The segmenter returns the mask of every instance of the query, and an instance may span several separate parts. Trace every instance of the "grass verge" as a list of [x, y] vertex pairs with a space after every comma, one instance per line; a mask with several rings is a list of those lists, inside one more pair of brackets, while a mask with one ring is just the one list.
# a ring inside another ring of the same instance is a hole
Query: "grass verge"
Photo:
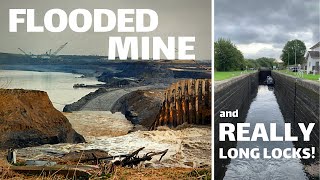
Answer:
[[304, 73], [302, 77], [300, 75], [299, 77], [297, 72], [293, 72], [286, 70], [279, 70], [279, 72], [293, 76], [298, 77], [304, 79], [316, 81], [319, 81], [320, 77], [320, 74], [312, 75], [314, 74], [308, 74]]
[[255, 71], [230, 71], [226, 72], [220, 71], [214, 71], [214, 79], [215, 81], [219, 81], [232, 78], [238, 76], [243, 75], [241, 74], [246, 74], [254, 72], [257, 72]]

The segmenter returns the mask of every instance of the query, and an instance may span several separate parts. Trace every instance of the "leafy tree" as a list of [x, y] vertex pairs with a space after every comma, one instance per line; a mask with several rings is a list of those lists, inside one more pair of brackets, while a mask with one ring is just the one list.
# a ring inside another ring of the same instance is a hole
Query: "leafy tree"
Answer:
[[226, 39], [221, 38], [213, 44], [215, 45], [214, 52], [214, 57], [215, 69], [218, 71], [230, 71], [244, 69], [245, 65], [243, 54], [236, 47], [230, 40], [226, 40]]
[[295, 63], [295, 55], [296, 57], [296, 64], [302, 64], [304, 61], [304, 56], [306, 51], [306, 47], [304, 43], [300, 40], [296, 39], [287, 42], [282, 51], [281, 58], [281, 59], [286, 67], [288, 64], [288, 58], [289, 60], [289, 65], [294, 65]]

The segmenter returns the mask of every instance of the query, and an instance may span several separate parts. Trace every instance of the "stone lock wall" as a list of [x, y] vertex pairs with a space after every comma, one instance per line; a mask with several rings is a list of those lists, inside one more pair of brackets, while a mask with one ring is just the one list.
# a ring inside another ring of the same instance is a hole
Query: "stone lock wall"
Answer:
[[170, 127], [175, 127], [184, 123], [195, 124], [211, 124], [211, 79], [192, 79], [188, 80], [182, 80], [178, 82], [173, 84], [166, 90], [165, 95], [165, 99], [163, 103], [162, 107], [151, 129], [155, 129], [157, 126], [161, 126], [166, 125]]
[[214, 118], [215, 123], [226, 122], [234, 122], [234, 118], [219, 118], [220, 111], [234, 111], [237, 109], [242, 113], [238, 113], [240, 117], [236, 119], [241, 119], [246, 118], [240, 116], [245, 116], [250, 104], [251, 100], [257, 91], [257, 88], [259, 84], [258, 72], [248, 74], [222, 81], [215, 82], [214, 103]]
[[[221, 142], [218, 140], [219, 134], [219, 123], [235, 123], [233, 124], [244, 122], [245, 118], [250, 106], [250, 103], [257, 93], [257, 88], [259, 84], [259, 76], [258, 72], [242, 75], [231, 79], [215, 82], [214, 97], [214, 149], [215, 157], [219, 157], [219, 148], [229, 149], [230, 148], [236, 147], [236, 142], [229, 141]], [[226, 165], [230, 163], [230, 159], [224, 159], [214, 158], [215, 168], [215, 179], [223, 179], [225, 173], [227, 169]], [[237, 118], [229, 117], [231, 118], [220, 118], [220, 111], [235, 111], [237, 108], [239, 111], [239, 117]]]
[[319, 108], [320, 100], [320, 86], [319, 82], [303, 80], [291, 76], [285, 75], [275, 71], [272, 71], [272, 76], [275, 81], [275, 93], [280, 108], [286, 122], [291, 123], [292, 127], [292, 134], [299, 136], [298, 140], [302, 140], [302, 134], [299, 127], [298, 128], [298, 123], [305, 123], [303, 124], [316, 123], [311, 133], [310, 141], [307, 142], [303, 141], [294, 142], [296, 147], [316, 147], [316, 159], [320, 158], [319, 157], [319, 132], [319, 121], [320, 113], [319, 115], [320, 107]]

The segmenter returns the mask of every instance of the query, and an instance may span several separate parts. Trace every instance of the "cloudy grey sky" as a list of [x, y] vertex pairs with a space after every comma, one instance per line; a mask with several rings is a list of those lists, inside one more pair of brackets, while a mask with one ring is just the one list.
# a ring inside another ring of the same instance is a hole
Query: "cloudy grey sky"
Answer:
[[299, 39], [305, 42], [307, 49], [319, 41], [319, 0], [215, 0], [214, 3], [215, 16], [214, 23], [214, 37], [216, 41], [219, 38], [226, 38], [231, 40], [243, 53], [246, 58], [255, 58], [264, 56], [279, 59], [282, 49], [287, 41], [295, 39]]
[[[53, 0], [2, 0], [0, 8], [0, 23], [1, 21], [0, 32], [1, 37], [0, 46], [0, 52], [19, 53], [18, 46], [28, 52], [39, 54], [44, 53], [50, 49], [54, 50], [66, 42], [70, 42], [61, 52], [61, 54], [76, 54], [99, 55], [107, 55], [107, 36], [159, 36], [163, 38], [170, 36], [195, 36], [196, 40], [195, 47], [195, 54], [197, 59], [211, 59], [211, 0], [205, 0], [198, 1], [194, 0], [133, 0]], [[18, 33], [9, 33], [9, 8], [31, 8], [36, 10], [36, 25], [43, 25], [43, 16], [48, 9], [59, 8], [65, 10], [68, 14], [74, 9], [83, 8], [93, 12], [93, 9], [110, 9], [116, 12], [117, 9], [141, 9], [145, 8], [154, 10], [158, 13], [159, 19], [158, 27], [155, 31], [148, 33], [119, 33], [116, 31], [105, 33], [94, 33], [92, 30], [85, 33], [78, 33], [72, 32], [69, 28], [63, 32], [59, 33], [44, 32], [42, 33], [26, 33], [26, 25], [18, 25]]]

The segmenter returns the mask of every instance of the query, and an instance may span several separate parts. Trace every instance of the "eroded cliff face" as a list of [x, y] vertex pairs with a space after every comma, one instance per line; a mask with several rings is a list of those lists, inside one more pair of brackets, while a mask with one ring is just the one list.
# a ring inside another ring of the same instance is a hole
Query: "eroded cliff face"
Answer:
[[0, 89], [0, 149], [13, 148], [17, 148], [44, 144], [67, 143], [78, 143], [83, 142], [86, 140], [73, 129], [67, 118], [60, 112], [54, 108], [46, 92], [40, 91], [16, 89], [11, 90], [7, 89]]
[[175, 127], [184, 123], [193, 124], [200, 124], [204, 125], [207, 124], [211, 124], [211, 79], [191, 79], [189, 80], [182, 80], [178, 82], [173, 84], [166, 90], [165, 95], [165, 99], [163, 103], [162, 107], [151, 129], [155, 129], [157, 126], [161, 126], [166, 125], [170, 127]]

